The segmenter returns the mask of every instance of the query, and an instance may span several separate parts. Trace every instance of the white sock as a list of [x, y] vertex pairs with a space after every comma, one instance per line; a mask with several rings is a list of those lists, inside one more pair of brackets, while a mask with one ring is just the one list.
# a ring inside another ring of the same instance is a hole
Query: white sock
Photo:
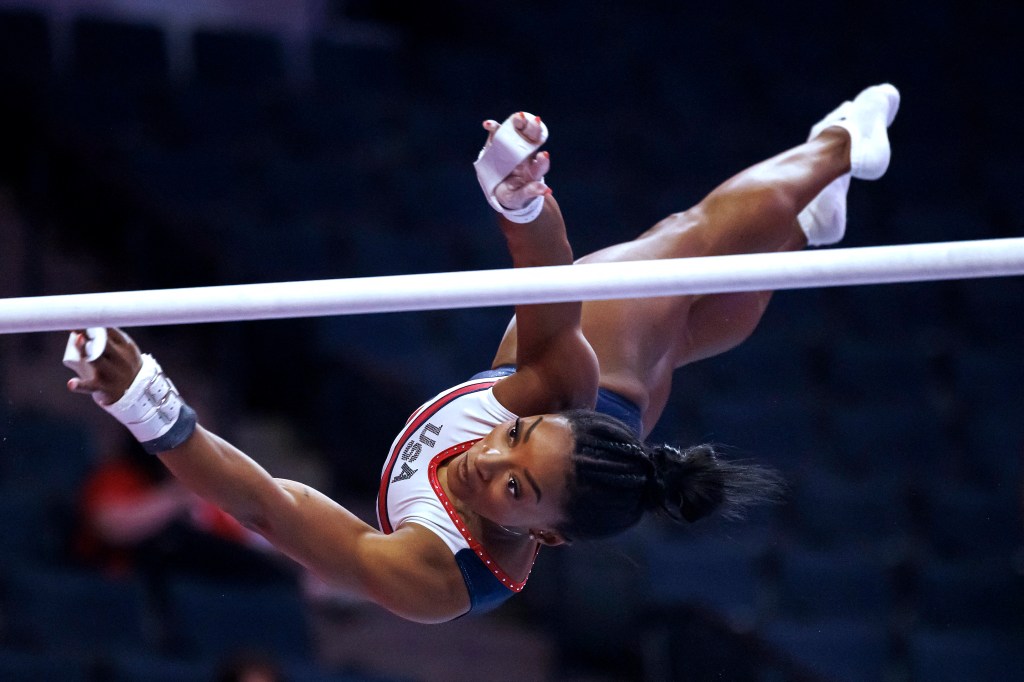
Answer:
[[809, 246], [819, 246], [835, 244], [845, 236], [847, 194], [851, 178], [850, 174], [844, 174], [830, 183], [798, 214], [798, 221], [807, 238]]
[[853, 101], [844, 116], [831, 124], [848, 130], [851, 138], [851, 174], [854, 178], [872, 180], [882, 177], [888, 168], [891, 152], [887, 131], [898, 110], [900, 99], [898, 90], [889, 83], [866, 88]]
[[809, 141], [831, 126], [838, 126], [847, 130], [851, 138], [851, 171], [833, 181], [799, 213], [798, 221], [811, 246], [834, 244], [841, 240], [845, 233], [846, 221], [846, 200], [851, 176], [861, 179], [877, 179], [884, 174], [888, 166], [891, 154], [886, 128], [892, 123], [899, 106], [899, 93], [891, 84], [884, 84], [866, 88], [852, 101], [844, 102], [811, 128]]

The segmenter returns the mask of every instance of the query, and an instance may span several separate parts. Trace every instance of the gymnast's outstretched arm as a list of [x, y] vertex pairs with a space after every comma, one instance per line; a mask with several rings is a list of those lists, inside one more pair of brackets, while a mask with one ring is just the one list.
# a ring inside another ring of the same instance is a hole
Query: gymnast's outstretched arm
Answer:
[[[321, 493], [301, 483], [274, 478], [264, 468], [226, 441], [198, 425], [179, 443], [161, 438], [145, 444], [184, 485], [268, 539], [274, 546], [328, 583], [357, 596], [377, 603], [400, 616], [420, 622], [442, 622], [467, 612], [470, 605], [465, 583], [448, 549], [431, 531], [411, 523], [388, 535], [381, 533]], [[93, 365], [95, 376], [88, 379], [74, 378], [69, 383], [69, 390], [92, 394], [107, 409], [131, 397], [138, 378], [149, 371], [135, 343], [119, 329], [109, 329], [107, 347]], [[163, 376], [158, 364], [150, 376], [158, 383]], [[82, 347], [85, 336], [79, 333], [77, 343]], [[185, 410], [177, 413], [178, 422], [184, 418]], [[160, 442], [168, 443], [168, 449], [160, 448]]]

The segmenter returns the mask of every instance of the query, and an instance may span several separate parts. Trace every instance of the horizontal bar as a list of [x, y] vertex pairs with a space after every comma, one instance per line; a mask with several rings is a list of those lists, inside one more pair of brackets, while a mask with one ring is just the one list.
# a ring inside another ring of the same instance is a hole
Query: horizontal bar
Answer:
[[708, 257], [374, 277], [0, 299], [0, 333], [62, 331], [93, 326], [146, 326], [514, 305], [579, 300], [597, 300], [941, 280], [1024, 275], [1024, 238], [1001, 239]]

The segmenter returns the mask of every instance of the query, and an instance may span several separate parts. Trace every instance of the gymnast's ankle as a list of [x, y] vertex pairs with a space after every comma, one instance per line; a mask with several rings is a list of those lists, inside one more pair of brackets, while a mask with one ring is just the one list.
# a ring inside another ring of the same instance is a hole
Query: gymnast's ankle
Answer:
[[827, 144], [830, 155], [835, 155], [835, 158], [841, 159], [843, 163], [841, 167], [842, 172], [847, 174], [851, 169], [851, 163], [850, 158], [851, 154], [852, 142], [849, 131], [843, 127], [834, 125], [825, 128], [819, 132], [814, 139]]

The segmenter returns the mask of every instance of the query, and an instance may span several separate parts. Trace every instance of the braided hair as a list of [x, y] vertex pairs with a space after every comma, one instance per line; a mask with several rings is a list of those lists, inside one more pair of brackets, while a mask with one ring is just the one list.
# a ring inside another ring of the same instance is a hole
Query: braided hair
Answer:
[[565, 512], [565, 520], [558, 530], [570, 540], [594, 539], [615, 535], [635, 525], [650, 511], [680, 522], [694, 522], [715, 512], [727, 518], [741, 518], [748, 506], [779, 500], [783, 486], [781, 476], [772, 469], [754, 464], [720, 459], [713, 446], [707, 444], [684, 448], [667, 445], [647, 445], [626, 425], [613, 417], [590, 410], [572, 410], [561, 413], [570, 424], [575, 441]]

